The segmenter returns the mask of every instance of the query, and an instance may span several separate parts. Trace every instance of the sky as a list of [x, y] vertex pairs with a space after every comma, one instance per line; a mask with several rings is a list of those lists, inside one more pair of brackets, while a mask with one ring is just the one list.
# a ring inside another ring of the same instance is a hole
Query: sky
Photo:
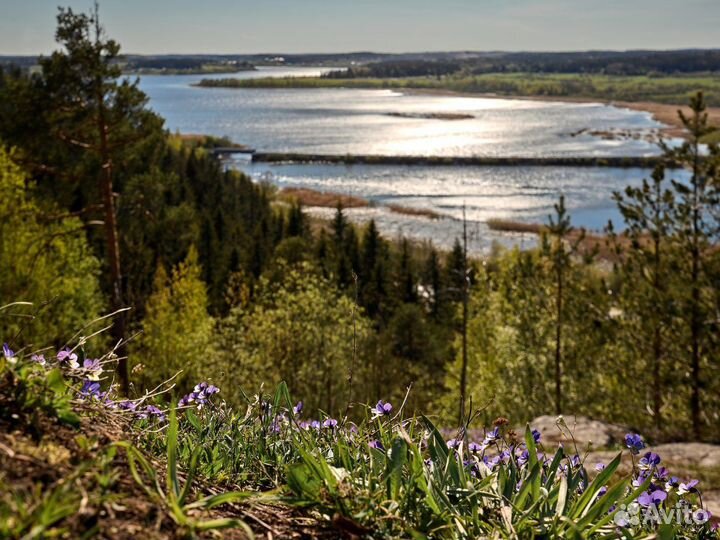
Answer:
[[[109, 36], [120, 42], [124, 52], [149, 54], [172, 53], [293, 53], [362, 51], [399, 52], [466, 50], [550, 51], [602, 49], [622, 50], [627, 49], [720, 48], [720, 0], [297, 0], [100, 0], [101, 18]], [[0, 0], [0, 55], [48, 53], [55, 48], [53, 37], [57, 5], [65, 5], [84, 11], [91, 7], [93, 0]]]

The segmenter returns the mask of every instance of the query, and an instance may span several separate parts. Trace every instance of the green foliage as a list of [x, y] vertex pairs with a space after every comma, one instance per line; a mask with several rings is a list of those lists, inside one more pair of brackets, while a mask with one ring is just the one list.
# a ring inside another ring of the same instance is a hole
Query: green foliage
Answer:
[[88, 321], [96, 318], [104, 307], [99, 285], [100, 264], [89, 247], [82, 222], [54, 205], [43, 204], [38, 200], [33, 185], [13, 159], [13, 155], [0, 146], [0, 196], [4, 203], [0, 209], [0, 298], [4, 304], [21, 299], [32, 305], [16, 305], [0, 312], [0, 334], [9, 342], [22, 334], [22, 342], [36, 345], [53, 343], [59, 346]]
[[178, 421], [175, 406], [170, 409], [170, 418], [166, 437], [166, 455], [167, 471], [164, 487], [153, 465], [139, 448], [125, 441], [118, 442], [116, 446], [125, 450], [133, 478], [145, 492], [159, 507], [163, 508], [178, 526], [178, 534], [196, 538], [197, 533], [232, 528], [242, 528], [248, 538], [253, 539], [254, 535], [251, 529], [244, 521], [234, 518], [203, 519], [195, 517], [198, 512], [210, 510], [221, 505], [243, 501], [252, 497], [253, 493], [241, 492], [225, 492], [200, 498], [192, 502], [188, 501], [197, 469], [201, 447], [193, 450], [182, 484], [178, 472]]
[[2, 396], [0, 418], [4, 421], [12, 423], [32, 423], [40, 414], [46, 414], [68, 424], [75, 425], [79, 424], [79, 418], [71, 406], [72, 393], [59, 369], [46, 369], [36, 363], [23, 363], [17, 367], [18, 358], [10, 359], [3, 356], [0, 360], [0, 392]]
[[214, 323], [207, 311], [207, 289], [201, 278], [201, 269], [198, 263], [196, 251], [192, 247], [186, 260], [173, 268], [169, 276], [161, 267], [156, 274], [154, 291], [147, 303], [142, 328], [142, 333], [132, 346], [133, 362], [141, 373], [144, 386], [152, 388], [182, 371], [179, 383], [183, 386], [198, 377], [204, 361], [212, 357], [212, 342]]
[[[543, 448], [539, 433], [527, 427], [523, 440], [502, 425], [484, 433], [481, 443], [472, 439], [479, 435], [460, 428], [449, 441], [425, 415], [407, 416], [403, 406], [396, 410], [386, 402], [363, 408], [364, 418], [355, 425], [345, 415], [336, 420], [323, 415], [317, 420], [304, 419], [299, 405], [294, 407], [287, 386], [281, 382], [272, 396], [261, 392], [236, 409], [206, 399], [184, 400], [182, 417], [174, 404], [165, 412], [152, 405], [138, 408], [148, 397], [132, 402], [86, 387], [80, 390], [75, 377], [83, 371], [61, 363], [46, 368], [39, 362], [4, 350], [0, 366], [3, 381], [28, 369], [37, 375], [45, 369], [52, 384], [28, 387], [34, 401], [47, 392], [80, 397], [72, 404], [98, 422], [108, 422], [138, 443], [119, 441], [104, 449], [85, 436], [76, 437], [79, 452], [71, 473], [43, 493], [34, 486], [30, 489], [0, 480], [0, 532], [7, 535], [45, 535], [77, 530], [83, 525], [69, 522], [80, 507], [87, 509], [113, 501], [130, 506], [141, 496], [155, 513], [170, 518], [175, 535], [193, 538], [204, 532], [238, 527], [250, 538], [253, 532], [234, 510], [232, 517], [212, 513], [224, 505], [262, 500], [313, 508], [343, 531], [381, 538], [539, 538], [598, 539], [622, 536], [631, 540], [657, 537], [687, 540], [718, 538], [709, 521], [696, 518], [703, 502], [697, 489], [667, 488], [657, 506], [648, 507], [650, 485], [669, 473], [648, 455], [628, 474], [620, 472], [620, 453], [592, 478], [579, 455], [568, 454], [564, 448]], [[11, 386], [0, 386], [0, 401], [16, 410], [20, 403]], [[83, 529], [89, 536], [100, 533], [106, 525], [106, 515], [100, 514], [92, 527]], [[208, 488], [209, 483], [243, 485], [240, 491]], [[654, 509], [671, 519], [661, 524], [651, 518]], [[687, 508], [696, 519], [684, 518], [677, 508]], [[634, 523], [633, 504], [644, 507]], [[130, 500], [129, 481], [140, 489]], [[166, 474], [157, 471], [156, 460], [161, 460]], [[116, 460], [117, 449], [123, 450], [125, 461]]]
[[314, 409], [319, 408], [329, 412], [336, 412], [352, 401], [353, 388], [348, 384], [353, 372], [361, 369], [360, 354], [368, 337], [370, 325], [360, 308], [307, 265], [284, 268], [282, 281], [273, 284], [262, 278], [257, 285], [253, 304], [235, 306], [222, 322], [218, 365], [214, 366], [217, 380], [232, 381], [231, 385], [246, 385], [275, 384], [284, 379], [295, 392], [307, 397], [307, 406]]

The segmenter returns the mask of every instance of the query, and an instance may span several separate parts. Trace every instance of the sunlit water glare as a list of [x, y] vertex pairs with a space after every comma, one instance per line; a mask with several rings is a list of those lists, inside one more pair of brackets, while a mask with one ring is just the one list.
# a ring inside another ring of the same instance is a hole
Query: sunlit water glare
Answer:
[[[590, 103], [568, 103], [411, 94], [407, 95], [389, 90], [327, 89], [230, 89], [198, 88], [191, 85], [208, 75], [144, 76], [140, 85], [150, 97], [150, 106], [162, 115], [172, 131], [224, 136], [262, 151], [343, 154], [544, 157], [553, 156], [645, 156], [659, 153], [656, 145], [643, 139], [609, 140], [588, 133], [593, 131], [628, 130], [645, 135], [662, 127], [647, 113]], [[534, 238], [490, 232], [484, 224], [490, 217], [530, 222], [544, 222], [560, 194], [565, 194], [575, 224], [600, 230], [611, 219], [619, 221], [611, 192], [639, 182], [649, 171], [629, 169], [550, 167], [505, 167], [346, 165], [314, 164], [302, 165], [249, 163], [238, 158], [233, 164], [258, 180], [264, 179], [283, 187], [302, 187], [367, 197], [374, 207], [350, 211], [351, 219], [362, 222], [374, 217], [385, 235], [404, 234], [419, 240], [431, 239], [441, 247], [448, 247], [460, 232], [463, 205], [473, 233], [472, 251], [485, 252], [495, 240], [505, 244], [532, 244]], [[323, 69], [275, 67], [217, 77], [305, 76], [322, 74]], [[434, 210], [444, 218], [436, 220], [390, 213], [387, 203]], [[421, 116], [440, 113], [466, 114], [473, 118], [452, 121]], [[314, 214], [325, 215], [331, 210], [314, 209]]]

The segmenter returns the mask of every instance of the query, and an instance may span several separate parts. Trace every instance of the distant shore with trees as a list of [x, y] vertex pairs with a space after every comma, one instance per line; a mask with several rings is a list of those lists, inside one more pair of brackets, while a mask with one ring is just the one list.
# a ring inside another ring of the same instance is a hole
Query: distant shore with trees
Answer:
[[511, 99], [523, 99], [580, 102], [603, 102], [614, 106], [649, 112], [660, 122], [669, 126], [663, 132], [664, 136], [673, 137], [681, 136], [683, 130], [677, 114], [678, 108], [683, 108], [692, 94], [698, 90], [703, 91], [708, 105], [708, 113], [711, 124], [720, 121], [720, 76], [709, 74], [654, 76], [641, 76], [581, 74], [493, 73], [475, 76], [409, 77], [385, 78], [346, 78], [312, 77], [237, 79], [203, 79], [196, 86], [207, 88], [247, 88], [280, 89], [337, 88], [388, 89], [409, 93], [424, 93], [459, 96]]

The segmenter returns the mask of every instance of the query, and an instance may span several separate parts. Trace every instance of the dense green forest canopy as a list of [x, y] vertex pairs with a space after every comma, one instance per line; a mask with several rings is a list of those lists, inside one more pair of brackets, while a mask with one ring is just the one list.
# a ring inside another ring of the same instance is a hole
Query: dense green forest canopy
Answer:
[[675, 51], [636, 51], [534, 52], [481, 54], [444, 58], [392, 58], [351, 67], [345, 71], [335, 71], [325, 76], [334, 78], [438, 76], [450, 74], [466, 75], [477, 75], [487, 73], [565, 73], [619, 75], [634, 75], [702, 73], [715, 73], [720, 71], [720, 50], [679, 50]]

